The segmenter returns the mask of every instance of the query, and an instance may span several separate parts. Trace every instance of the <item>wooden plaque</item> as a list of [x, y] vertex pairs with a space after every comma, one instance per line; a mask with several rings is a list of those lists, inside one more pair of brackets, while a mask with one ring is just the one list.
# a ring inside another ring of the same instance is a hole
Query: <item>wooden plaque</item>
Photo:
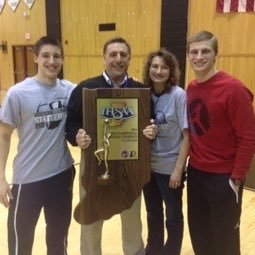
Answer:
[[[151, 141], [144, 136], [142, 131], [146, 126], [150, 124], [150, 90], [147, 88], [113, 89], [83, 89], [83, 119], [84, 130], [89, 134], [92, 139], [90, 146], [84, 151], [85, 165], [80, 184], [87, 192], [75, 209], [74, 214], [75, 220], [81, 224], [90, 224], [98, 220], [107, 219], [131, 207], [133, 203], [141, 194], [143, 186], [149, 181], [151, 169], [150, 164], [150, 145]], [[111, 155], [111, 147], [114, 152], [113, 157], [109, 156], [108, 163], [109, 171], [111, 178], [111, 182], [105, 185], [100, 185], [97, 178], [106, 172], [104, 161], [100, 165], [94, 153], [102, 146], [100, 135], [103, 136], [102, 131], [98, 132], [103, 118], [110, 118], [110, 132], [114, 137], [109, 139], [109, 150]], [[104, 116], [102, 109], [97, 109], [105, 107], [110, 114], [113, 109], [119, 113], [116, 120], [113, 120], [111, 114]], [[121, 124], [122, 128], [121, 131], [116, 131]], [[124, 118], [123, 112], [130, 116]], [[121, 140], [122, 133], [124, 137]], [[111, 108], [108, 111], [107, 107]]]

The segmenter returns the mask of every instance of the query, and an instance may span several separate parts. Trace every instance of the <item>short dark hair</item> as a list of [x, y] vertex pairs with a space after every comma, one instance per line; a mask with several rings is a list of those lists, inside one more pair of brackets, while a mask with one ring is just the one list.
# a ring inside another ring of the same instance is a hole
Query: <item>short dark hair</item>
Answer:
[[179, 84], [180, 75], [181, 73], [179, 67], [178, 61], [174, 54], [173, 54], [166, 49], [165, 48], [161, 48], [160, 50], [154, 51], [150, 53], [149, 54], [145, 63], [143, 71], [143, 83], [153, 89], [153, 83], [150, 77], [149, 72], [149, 71], [153, 58], [157, 56], [163, 58], [163, 59], [168, 67], [169, 67], [170, 71], [169, 77], [165, 88], [168, 91], [171, 87]]
[[214, 51], [215, 55], [218, 55], [218, 41], [216, 37], [213, 33], [203, 30], [205, 31], [201, 31], [190, 37], [187, 42], [187, 52], [189, 52], [190, 48], [190, 44], [196, 42], [207, 41], [211, 41], [211, 45]]
[[115, 43], [122, 43], [126, 45], [128, 49], [129, 54], [131, 55], [131, 48], [129, 44], [126, 40], [121, 37], [115, 37], [113, 38], [112, 38], [105, 42], [104, 46], [103, 47], [103, 54], [105, 54], [107, 49], [108, 45]]
[[60, 49], [62, 57], [64, 56], [64, 52], [63, 47], [60, 41], [56, 38], [48, 36], [44, 36], [40, 38], [35, 44], [33, 48], [33, 53], [38, 56], [42, 47], [46, 45], [52, 45], [58, 47]]

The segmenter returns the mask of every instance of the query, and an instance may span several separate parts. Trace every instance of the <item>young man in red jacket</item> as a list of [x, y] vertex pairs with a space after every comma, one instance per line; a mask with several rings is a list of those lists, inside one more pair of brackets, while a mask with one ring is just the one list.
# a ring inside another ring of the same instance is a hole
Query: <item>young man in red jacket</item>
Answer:
[[188, 41], [187, 50], [189, 62], [197, 78], [190, 83], [187, 90], [188, 102], [188, 110], [191, 138], [190, 161], [189, 159], [187, 186], [188, 194], [188, 217], [189, 227], [193, 248], [196, 255], [240, 255], [240, 246], [239, 227], [241, 210], [243, 183], [255, 150], [255, 123], [254, 110], [252, 105], [253, 97], [252, 93], [245, 87], [243, 83], [226, 73], [216, 69], [215, 64], [218, 53], [218, 45], [217, 38], [211, 33], [207, 31], [202, 31], [191, 37]]

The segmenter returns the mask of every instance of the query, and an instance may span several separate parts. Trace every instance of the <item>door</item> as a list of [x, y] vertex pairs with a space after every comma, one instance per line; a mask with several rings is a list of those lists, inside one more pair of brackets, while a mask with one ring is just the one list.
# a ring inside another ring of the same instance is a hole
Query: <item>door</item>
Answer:
[[16, 45], [18, 46], [13, 46], [14, 72], [14, 79], [15, 83], [19, 82], [23, 80], [27, 77], [29, 77], [35, 75], [37, 71], [37, 67], [35, 62], [34, 64], [33, 55], [33, 46], [29, 45]]

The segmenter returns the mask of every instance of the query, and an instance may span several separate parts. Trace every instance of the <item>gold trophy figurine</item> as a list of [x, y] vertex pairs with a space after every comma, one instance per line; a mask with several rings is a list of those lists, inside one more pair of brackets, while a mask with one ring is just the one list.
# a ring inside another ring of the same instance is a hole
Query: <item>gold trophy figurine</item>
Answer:
[[[103, 148], [101, 148], [95, 151], [94, 153], [98, 161], [98, 165], [100, 165], [102, 161], [103, 160], [104, 160], [105, 168], [106, 169], [105, 173], [99, 176], [98, 177], [98, 184], [101, 185], [107, 185], [111, 183], [112, 182], [112, 178], [109, 172], [108, 160], [108, 156], [110, 151], [109, 149], [110, 145], [109, 139], [111, 135], [111, 134], [109, 131], [109, 119], [105, 119], [104, 121], [104, 125], [103, 144]], [[103, 159], [99, 156], [103, 154]]]

